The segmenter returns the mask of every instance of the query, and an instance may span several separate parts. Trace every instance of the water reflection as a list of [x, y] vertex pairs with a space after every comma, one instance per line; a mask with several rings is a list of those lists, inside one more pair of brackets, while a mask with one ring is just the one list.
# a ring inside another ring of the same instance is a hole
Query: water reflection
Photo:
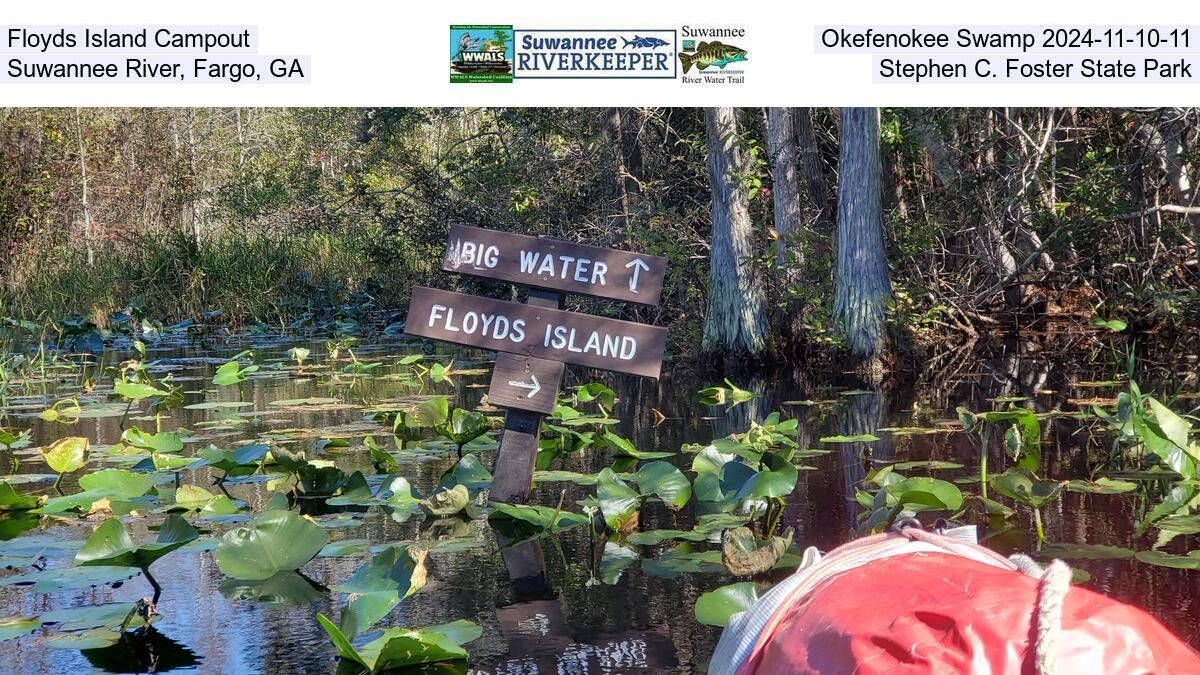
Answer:
[[[781, 527], [795, 527], [797, 543], [828, 549], [851, 538], [859, 509], [853, 495], [870, 469], [883, 461], [942, 459], [966, 465], [939, 478], [969, 478], [977, 469], [980, 449], [961, 433], [896, 436], [880, 429], [895, 426], [929, 426], [953, 417], [955, 405], [981, 410], [1018, 396], [1043, 413], [1112, 391], [1078, 383], [1111, 378], [1124, 370], [1117, 360], [1055, 360], [1028, 348], [999, 345], [993, 354], [964, 353], [945, 358], [917, 378], [870, 389], [841, 375], [817, 376], [793, 370], [734, 379], [757, 396], [735, 408], [698, 406], [694, 392], [720, 379], [676, 369], [657, 382], [569, 370], [567, 385], [603, 378], [618, 394], [616, 431], [644, 450], [666, 450], [736, 432], [778, 410], [799, 420], [799, 446], [834, 451], [800, 460], [806, 467], [785, 507]], [[733, 580], [724, 574], [679, 574], [668, 579], [636, 560], [616, 576], [597, 573], [597, 551], [584, 527], [547, 539], [515, 543], [496, 536], [484, 522], [453, 519], [430, 521], [409, 512], [372, 510], [329, 531], [332, 541], [362, 539], [371, 544], [406, 541], [441, 542], [429, 555], [427, 587], [398, 606], [380, 626], [422, 626], [466, 618], [484, 626], [484, 636], [468, 645], [473, 673], [702, 672], [719, 632], [694, 621], [691, 609], [699, 595]], [[149, 669], [139, 655], [156, 654], [155, 667], [227, 672], [331, 672], [336, 655], [313, 615], [338, 616], [345, 596], [324, 589], [346, 579], [368, 558], [362, 553], [316, 559], [302, 570], [251, 583], [224, 580], [208, 552], [183, 550], [156, 563], [155, 574], [163, 582], [162, 617], [145, 645], [129, 644], [122, 663], [76, 651], [47, 649], [37, 642], [46, 631], [0, 643], [0, 660], [27, 672], [73, 672], [86, 669]], [[187, 391], [184, 403], [249, 401], [252, 406], [174, 411], [163, 429], [187, 429], [190, 447], [268, 435], [287, 447], [370, 472], [370, 458], [351, 448], [321, 447], [317, 440], [342, 434], [354, 447], [373, 426], [355, 406], [300, 410], [271, 405], [275, 400], [337, 395], [371, 406], [416, 394], [385, 377], [332, 376], [315, 365], [300, 378], [282, 371], [232, 387], [213, 388], [210, 377], [214, 364], [251, 345], [262, 362], [281, 357], [292, 342], [242, 338], [215, 346], [172, 346], [152, 353]], [[1200, 573], [1148, 566], [1132, 560], [1076, 561], [1092, 576], [1091, 587], [1146, 608], [1192, 644], [1200, 644]], [[1050, 540], [1149, 548], [1153, 535], [1136, 531], [1137, 500], [1069, 492], [1044, 514]], [[34, 616], [53, 609], [132, 600], [147, 594], [145, 581], [138, 576], [120, 585], [39, 593], [28, 587], [0, 585], [0, 615]], [[1055, 418], [1043, 421], [1044, 471], [1057, 479], [1088, 474], [1087, 440], [1076, 420]], [[119, 417], [86, 418], [67, 429], [26, 415], [37, 445], [67, 433], [86, 436], [96, 445], [112, 444], [120, 436]], [[21, 514], [0, 519], [0, 541], [25, 529], [42, 528], [47, 537], [79, 541], [92, 523], [52, 524]], [[431, 491], [450, 461], [414, 455], [403, 459], [400, 470], [421, 492]], [[1162, 353], [1147, 352], [1142, 361], [1168, 387], [1195, 380], [1194, 367]], [[688, 528], [695, 522], [694, 503], [677, 512], [652, 504], [641, 515], [641, 529]], [[468, 408], [478, 402], [488, 377], [484, 373], [435, 388]], [[564, 488], [570, 509], [593, 490], [568, 483], [541, 483], [533, 491], [535, 503], [555, 504]], [[261, 479], [232, 479], [222, 488], [260, 511], [269, 495]], [[592, 452], [563, 455], [551, 468], [592, 473], [610, 465], [613, 458]], [[1029, 548], [1027, 513], [1013, 527], [990, 538], [988, 544], [1004, 552]], [[384, 341], [355, 349], [363, 360], [384, 359], [415, 349]], [[819, 438], [832, 435], [877, 435], [876, 443], [820, 444]], [[58, 392], [48, 383], [29, 393], [33, 414]], [[1002, 470], [1007, 457], [997, 436], [986, 443], [992, 467]], [[445, 352], [460, 368], [478, 364], [486, 355]], [[206, 468], [186, 477], [189, 483], [210, 487], [215, 473]], [[642, 559], [661, 556], [672, 544], [636, 548]], [[46, 471], [34, 458], [20, 454], [24, 471]], [[313, 342], [311, 364], [323, 362], [323, 344]], [[686, 471], [693, 457], [683, 454], [669, 459]], [[429, 672], [462, 672], [463, 664], [448, 664]], [[164, 658], [184, 652], [197, 660], [189, 663]], [[65, 551], [50, 564], [69, 564], [73, 551]], [[154, 536], [139, 525], [133, 534], [139, 541]], [[217, 535], [232, 524], [206, 523]], [[68, 477], [63, 488], [73, 492], [77, 477]]]

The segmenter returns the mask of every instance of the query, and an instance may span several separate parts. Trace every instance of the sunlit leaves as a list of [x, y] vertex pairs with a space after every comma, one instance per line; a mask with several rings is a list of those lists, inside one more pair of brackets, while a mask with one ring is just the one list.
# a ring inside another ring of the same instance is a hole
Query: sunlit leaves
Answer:
[[737, 582], [703, 594], [697, 599], [694, 610], [695, 617], [700, 623], [712, 626], [725, 627], [733, 615], [750, 609], [760, 596], [758, 586], [755, 582]]
[[459, 620], [448, 624], [416, 629], [391, 628], [386, 630], [377, 638], [357, 649], [350, 642], [346, 635], [329, 619], [318, 613], [317, 620], [328, 633], [339, 656], [344, 660], [359, 665], [369, 673], [375, 673], [428, 663], [465, 659], [468, 653], [461, 646], [476, 639], [482, 634], [481, 627], [469, 621]]
[[226, 533], [216, 549], [215, 558], [220, 570], [228, 576], [241, 579], [267, 579], [279, 571], [298, 569], [316, 556], [329, 540], [325, 530], [309, 520], [292, 512], [275, 510], [262, 513], [248, 526], [237, 528]]
[[58, 440], [42, 450], [43, 458], [51, 469], [60, 474], [73, 472], [81, 468], [87, 463], [89, 446], [88, 439], [81, 437], [66, 437]]

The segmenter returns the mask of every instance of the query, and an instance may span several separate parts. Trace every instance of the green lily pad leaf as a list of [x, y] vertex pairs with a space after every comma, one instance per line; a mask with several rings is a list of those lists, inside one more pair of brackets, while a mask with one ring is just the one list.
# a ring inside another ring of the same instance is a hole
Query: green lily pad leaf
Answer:
[[113, 495], [122, 499], [130, 499], [143, 496], [154, 486], [153, 477], [147, 474], [130, 471], [125, 469], [108, 468], [79, 477], [79, 486], [86, 490], [111, 490]]
[[122, 432], [121, 441], [127, 445], [157, 453], [175, 453], [183, 450], [184, 444], [177, 434], [172, 432], [147, 433], [136, 427], [132, 427]]
[[355, 650], [346, 635], [329, 619], [318, 613], [317, 620], [330, 636], [335, 649], [341, 658], [364, 668], [370, 673], [380, 673], [395, 669], [423, 664], [466, 659], [467, 653], [461, 646], [482, 636], [482, 630], [478, 625], [466, 620], [459, 620], [448, 624], [416, 629], [393, 628], [386, 630], [377, 638]]
[[350, 598], [342, 614], [339, 628], [348, 637], [353, 637], [365, 631], [389, 613], [401, 600], [414, 594], [424, 586], [426, 578], [425, 560], [429, 552], [422, 550], [411, 551], [402, 546], [390, 546], [375, 554], [369, 563], [362, 566], [346, 582], [334, 586], [333, 590], [350, 594]]
[[475, 411], [461, 408], [456, 408], [444, 422], [435, 425], [435, 429], [438, 433], [459, 446], [463, 446], [486, 433], [491, 427], [487, 417]]
[[197, 511], [207, 515], [232, 515], [239, 512], [237, 505], [226, 495], [212, 493], [201, 487], [189, 484], [183, 484], [176, 490], [174, 507], [188, 511]]
[[1195, 451], [1190, 451], [1188, 437], [1192, 426], [1186, 419], [1175, 413], [1167, 407], [1152, 397], [1148, 397], [1148, 402], [1158, 426], [1162, 431], [1165, 438], [1177, 446], [1187, 451], [1196, 459]]
[[40, 643], [44, 646], [59, 649], [81, 650], [100, 649], [112, 646], [120, 641], [120, 633], [110, 628], [95, 628], [76, 632], [57, 633], [41, 638]]
[[595, 484], [597, 478], [595, 474], [587, 474], [568, 471], [556, 470], [545, 470], [543, 471], [535, 471], [533, 477], [535, 482], [553, 482], [564, 481], [573, 483], [584, 486], [590, 486]]
[[162, 390], [151, 385], [137, 382], [118, 382], [114, 384], [114, 393], [127, 399], [136, 400], [160, 396], [165, 397], [170, 395], [170, 391]]
[[1148, 564], [1176, 569], [1200, 569], [1200, 557], [1191, 555], [1175, 555], [1153, 550], [1147, 551], [1140, 551], [1135, 554], [1135, 558], [1139, 561]]
[[665, 461], [653, 461], [641, 466], [633, 478], [642, 494], [647, 495], [652, 494], [658, 497], [670, 508], [677, 511], [687, 504], [691, 496], [692, 491], [690, 482], [677, 467]]
[[89, 446], [88, 439], [81, 437], [67, 437], [57, 440], [50, 446], [42, 450], [44, 459], [51, 469], [60, 474], [73, 472], [83, 467], [87, 462]]
[[135, 567], [81, 567], [71, 566], [35, 571], [0, 579], [0, 584], [9, 585], [18, 585], [33, 584], [33, 590], [40, 593], [50, 593], [66, 590], [72, 590], [110, 584], [126, 580], [140, 573]]
[[694, 611], [697, 621], [703, 624], [723, 627], [727, 625], [731, 617], [737, 613], [749, 610], [760, 597], [757, 585], [753, 582], [740, 582], [718, 588], [702, 595], [697, 599]]
[[1107, 545], [1074, 543], [1050, 543], [1045, 545], [1035, 554], [1040, 558], [1057, 558], [1069, 560], [1097, 560], [1130, 558], [1134, 556], [1134, 551], [1127, 548]]
[[83, 512], [89, 510], [95, 501], [102, 499], [115, 497], [115, 493], [107, 489], [97, 489], [95, 490], [87, 490], [70, 495], [57, 496], [49, 498], [38, 508], [33, 510], [34, 513], [49, 514], [57, 514], [69, 511], [79, 511]]
[[636, 525], [636, 518], [640, 501], [640, 495], [619, 478], [610, 468], [605, 468], [598, 474], [596, 485], [598, 502], [606, 523], [611, 530], [619, 532], [626, 531]]
[[1133, 491], [1137, 489], [1137, 483], [1128, 481], [1111, 479], [1106, 477], [1101, 477], [1095, 481], [1073, 480], [1067, 482], [1065, 487], [1068, 491], [1097, 494], [1119, 494]]
[[419, 502], [425, 512], [433, 516], [442, 517], [453, 515], [458, 513], [464, 509], [470, 500], [470, 495], [466, 485], [457, 485], [452, 488], [442, 490], [433, 494], [428, 498]]
[[444, 473], [439, 482], [438, 488], [449, 488], [457, 484], [466, 486], [470, 490], [474, 491], [490, 486], [492, 480], [492, 476], [475, 455], [467, 454], [450, 469]]
[[727, 403], [731, 406], [749, 401], [756, 397], [755, 393], [739, 388], [728, 379], [724, 379], [725, 383], [729, 387], [722, 387], [716, 386], [703, 389], [698, 392], [698, 401], [703, 405], [723, 405]]
[[207, 410], [227, 408], [236, 408], [253, 406], [255, 402], [249, 401], [207, 401], [183, 406], [184, 409], [191, 410]]
[[232, 600], [252, 600], [263, 603], [290, 606], [303, 606], [324, 599], [328, 593], [325, 589], [294, 570], [279, 571], [265, 580], [248, 580], [225, 578], [219, 583], [218, 588], [222, 595]]
[[943, 433], [950, 430], [944, 427], [879, 427], [877, 431], [887, 432], [894, 436], [920, 435], [927, 434]]
[[283, 399], [270, 402], [269, 405], [281, 407], [327, 406], [342, 403], [339, 399], [333, 398], [311, 397], [303, 399]]
[[32, 632], [41, 626], [41, 621], [36, 618], [12, 617], [0, 618], [0, 641], [4, 641], [25, 635]]
[[495, 524], [505, 521], [519, 521], [531, 526], [534, 532], [547, 531], [557, 532], [569, 529], [589, 522], [585, 515], [543, 506], [509, 504], [501, 502], [490, 502], [493, 510], [488, 517], [489, 522]]
[[845, 443], [868, 442], [873, 442], [881, 439], [871, 434], [859, 434], [857, 435], [838, 435], [823, 437], [818, 440], [823, 443]]
[[1200, 533], [1200, 514], [1191, 514], [1187, 515], [1177, 515], [1164, 518], [1156, 522], [1155, 526], [1162, 530], [1178, 534], [1188, 535]]
[[209, 465], [233, 475], [246, 475], [236, 470], [245, 467], [253, 470], [259, 462], [263, 460], [270, 449], [269, 444], [256, 443], [240, 446], [227, 451], [211, 446], [200, 449], [197, 453], [202, 460], [198, 465]]
[[630, 441], [615, 434], [609, 431], [604, 430], [603, 437], [613, 449], [615, 454], [622, 456], [632, 457], [642, 460], [658, 459], [672, 456], [677, 453], [672, 452], [652, 451], [642, 451], [637, 449]]
[[37, 507], [39, 503], [39, 499], [35, 497], [22, 494], [16, 490], [6, 481], [0, 480], [0, 512], [29, 510]]
[[239, 362], [235, 359], [227, 362], [221, 366], [214, 372], [213, 383], [219, 386], [227, 386], [239, 383], [245, 381], [249, 375], [259, 370], [259, 365], [251, 365], [243, 368]]
[[728, 503], [732, 504], [748, 499], [767, 499], [788, 496], [794, 488], [798, 477], [798, 469], [788, 461], [777, 455], [768, 453], [762, 456], [762, 462], [767, 468], [759, 472], [742, 462], [729, 462], [722, 468], [720, 480], [720, 489], [724, 494]]
[[[151, 453], [150, 462], [156, 471], [169, 472], [179, 471], [192, 466], [194, 462], [194, 458], [178, 455], [158, 453]], [[134, 467], [136, 468], [140, 467], [140, 464]]]
[[617, 584], [624, 571], [638, 559], [638, 553], [630, 548], [618, 544], [611, 541], [606, 541], [597, 572], [598, 580], [604, 584], [612, 586]]
[[954, 462], [938, 460], [927, 460], [925, 461], [910, 461], [897, 463], [891, 465], [895, 471], [922, 470], [932, 471], [935, 470], [951, 470], [963, 468], [963, 464]]
[[326, 531], [311, 521], [290, 511], [275, 510], [262, 513], [247, 527], [239, 528], [226, 532], [216, 550], [215, 559], [223, 574], [238, 579], [266, 579], [281, 571], [298, 569], [314, 558], [328, 542]]
[[993, 476], [990, 481], [991, 487], [997, 492], [1019, 503], [1035, 508], [1040, 508], [1057, 498], [1062, 489], [1062, 484], [1058, 482], [1039, 479], [1027, 470], [1020, 468], [1012, 468], [999, 475]]
[[444, 396], [437, 396], [421, 403], [414, 408], [412, 412], [413, 426], [428, 427], [434, 427], [445, 422], [449, 415], [449, 399]]
[[712, 534], [706, 531], [690, 530], [659, 529], [632, 533], [626, 537], [625, 541], [630, 544], [639, 545], [653, 546], [669, 540], [682, 540], [698, 542], [707, 540]]
[[162, 556], [196, 539], [199, 535], [198, 531], [179, 515], [170, 513], [163, 521], [156, 542], [136, 546], [118, 518], [107, 519], [96, 528], [75, 556], [75, 564], [83, 566], [124, 566], [145, 569]]
[[[112, 629], [121, 626], [134, 606], [133, 602], [115, 602], [104, 604], [54, 610], [42, 614], [39, 618], [43, 624], [56, 624], [59, 630], [69, 632], [100, 628]], [[132, 628], [147, 625], [141, 617], [134, 615], [130, 620], [128, 627]]]
[[952, 483], [939, 479], [920, 477], [911, 477], [889, 483], [884, 487], [888, 494], [894, 497], [904, 508], [914, 511], [935, 510], [956, 511], [963, 505], [963, 496], [961, 490]]

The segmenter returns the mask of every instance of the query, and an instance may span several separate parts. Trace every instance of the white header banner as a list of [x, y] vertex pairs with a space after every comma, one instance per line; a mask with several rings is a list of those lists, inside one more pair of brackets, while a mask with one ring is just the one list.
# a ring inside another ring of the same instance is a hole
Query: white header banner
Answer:
[[170, 106], [285, 105], [507, 106], [716, 105], [1188, 105], [1200, 97], [1200, 7], [1186, 3], [1037, 2], [1022, 0], [1000, 3], [846, 1], [837, 3], [721, 2], [654, 3], [619, 0], [601, 4], [535, 1], [426, 3], [227, 1], [183, 3], [63, 0], [51, 3], [9, 3], [0, 26], [0, 102], [5, 105]]

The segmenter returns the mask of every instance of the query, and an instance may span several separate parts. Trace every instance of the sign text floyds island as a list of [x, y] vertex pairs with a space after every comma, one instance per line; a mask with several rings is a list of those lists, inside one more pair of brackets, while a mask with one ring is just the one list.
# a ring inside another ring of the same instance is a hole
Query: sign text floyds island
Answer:
[[542, 417], [554, 409], [564, 363], [655, 378], [659, 376], [666, 337], [666, 328], [561, 310], [562, 293], [576, 293], [654, 305], [659, 302], [665, 273], [665, 258], [460, 225], [452, 226], [442, 269], [531, 286], [525, 304], [420, 287], [414, 288], [405, 325], [407, 334], [496, 351], [498, 355], [488, 396], [493, 404], [509, 408], [494, 473], [491, 498], [498, 501], [524, 501], [528, 496]]

